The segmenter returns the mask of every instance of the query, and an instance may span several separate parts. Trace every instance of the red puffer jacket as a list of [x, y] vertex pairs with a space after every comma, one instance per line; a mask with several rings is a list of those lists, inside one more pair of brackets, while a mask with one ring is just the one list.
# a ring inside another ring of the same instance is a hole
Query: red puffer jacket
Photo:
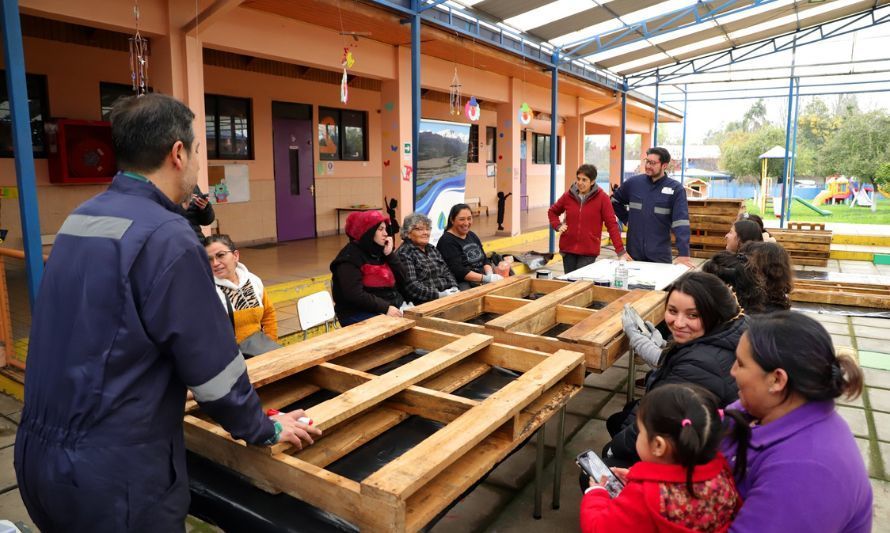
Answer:
[[615, 214], [608, 195], [594, 184], [591, 193], [582, 201], [578, 193], [577, 185], [573, 183], [569, 190], [564, 193], [548, 211], [550, 225], [556, 230], [560, 225], [559, 217], [563, 212], [568, 229], [560, 235], [559, 245], [560, 251], [587, 256], [598, 256], [600, 252], [600, 244], [603, 224], [605, 224], [618, 255], [625, 251]]

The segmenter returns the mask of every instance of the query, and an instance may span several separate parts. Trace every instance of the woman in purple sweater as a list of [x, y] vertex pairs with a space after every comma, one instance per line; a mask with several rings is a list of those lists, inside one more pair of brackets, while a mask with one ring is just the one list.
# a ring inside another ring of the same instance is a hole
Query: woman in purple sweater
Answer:
[[751, 318], [747, 331], [740, 339], [732, 372], [739, 388], [739, 400], [727, 408], [726, 414], [734, 419], [738, 436], [724, 441], [723, 452], [733, 466], [738, 488], [744, 503], [730, 531], [738, 532], [870, 532], [872, 520], [872, 491], [864, 463], [849, 427], [835, 409], [834, 399], [842, 395], [853, 399], [861, 393], [864, 377], [855, 362], [847, 356], [836, 356], [828, 333], [819, 323], [800, 313], [785, 311]]

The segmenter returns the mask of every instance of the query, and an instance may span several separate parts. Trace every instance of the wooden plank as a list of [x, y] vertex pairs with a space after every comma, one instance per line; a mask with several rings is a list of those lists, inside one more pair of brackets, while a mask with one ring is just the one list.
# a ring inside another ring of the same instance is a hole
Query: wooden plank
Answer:
[[594, 285], [590, 286], [587, 290], [575, 296], [568, 298], [560, 303], [563, 305], [575, 306], [585, 308], [594, 303], [607, 303], [616, 300], [625, 294], [626, 290]]
[[408, 318], [417, 318], [439, 313], [447, 309], [477, 298], [481, 296], [515, 284], [523, 284], [528, 278], [524, 276], [512, 276], [496, 282], [487, 284], [472, 288], [444, 298], [437, 299], [405, 310], [405, 316]]
[[465, 321], [474, 318], [483, 312], [482, 303], [481, 299], [477, 298], [443, 310], [435, 315], [452, 320], [461, 321]]
[[[489, 295], [483, 296], [482, 311], [486, 313], [492, 313], [501, 315], [507, 314], [531, 302], [525, 299], [519, 298]], [[440, 318], [448, 318], [445, 315]]]
[[293, 457], [322, 468], [340, 459], [405, 420], [410, 416], [407, 412], [385, 407], [380, 407], [368, 413], [356, 417], [347, 425], [334, 428], [314, 444], [295, 453]]
[[365, 479], [362, 484], [363, 494], [366, 486], [374, 488], [372, 493], [387, 493], [404, 499], [417, 491], [421, 486], [441, 472], [539, 396], [583, 362], [583, 354], [576, 352], [559, 351], [503, 388], [491, 395], [478, 406], [472, 409], [419, 444]]
[[576, 324], [599, 311], [590, 309], [584, 307], [579, 307], [568, 305], [558, 305], [556, 311], [556, 322], [562, 324]]
[[503, 287], [499, 287], [489, 293], [489, 294], [498, 296], [509, 297], [523, 298], [527, 296], [531, 293], [531, 289], [532, 275], [528, 274], [527, 275], [517, 276], [517, 282], [508, 286]]
[[625, 304], [630, 304], [641, 312], [648, 311], [651, 305], [649, 295], [660, 291], [647, 291], [639, 289], [627, 292], [624, 296], [610, 303], [604, 308], [586, 318], [558, 336], [562, 341], [577, 342], [582, 344], [603, 345], [611, 339], [623, 333], [621, 318]]
[[493, 344], [481, 350], [477, 356], [478, 360], [492, 366], [496, 366], [519, 372], [526, 372], [548, 357], [539, 351], [498, 343]]
[[336, 365], [367, 371], [389, 363], [414, 352], [414, 348], [410, 346], [390, 340], [388, 340], [358, 350], [332, 360]]
[[518, 332], [538, 333], [552, 327], [556, 322], [555, 306], [564, 300], [583, 292], [590, 287], [593, 283], [582, 281], [564, 284], [558, 289], [545, 295], [514, 311], [486, 323], [486, 327], [493, 329]]
[[330, 360], [394, 335], [409, 329], [414, 325], [414, 321], [402, 318], [397, 318], [380, 315], [354, 325], [338, 329], [320, 336], [275, 350], [247, 360], [248, 374], [251, 382], [256, 388], [309, 368], [319, 363]]
[[421, 383], [421, 387], [443, 391], [453, 391], [473, 381], [488, 372], [492, 368], [488, 365], [475, 360], [467, 360], [461, 362], [436, 376]]
[[548, 294], [562, 289], [569, 282], [561, 280], [543, 279], [532, 278], [531, 281], [529, 294], [538, 294], [536, 293]]
[[871, 295], [859, 293], [820, 291], [802, 289], [795, 287], [791, 294], [791, 299], [795, 301], [847, 306], [866, 307], [878, 309], [890, 309], [890, 297], [883, 295]]
[[306, 411], [317, 427], [324, 431], [386, 399], [414, 384], [441, 371], [493, 342], [491, 337], [478, 334], [471, 334], [431, 352], [423, 357], [410, 362], [383, 375], [346, 391], [338, 396], [313, 407]]

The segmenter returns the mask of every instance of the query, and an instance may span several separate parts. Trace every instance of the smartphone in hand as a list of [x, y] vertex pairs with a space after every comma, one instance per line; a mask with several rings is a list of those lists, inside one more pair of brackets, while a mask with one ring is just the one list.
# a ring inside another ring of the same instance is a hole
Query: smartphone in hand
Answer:
[[602, 460], [593, 450], [588, 450], [577, 455], [576, 462], [581, 469], [598, 484], [604, 475], [606, 478], [605, 488], [613, 498], [618, 496], [625, 485], [618, 477]]

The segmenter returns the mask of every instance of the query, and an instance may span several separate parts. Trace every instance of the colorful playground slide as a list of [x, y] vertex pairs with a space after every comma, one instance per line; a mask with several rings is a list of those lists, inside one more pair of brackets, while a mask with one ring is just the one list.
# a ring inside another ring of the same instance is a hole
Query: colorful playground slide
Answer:
[[[798, 196], [793, 196], [793, 200], [794, 200], [803, 205], [816, 212], [822, 216], [831, 216], [832, 212], [821, 209], [810, 203]], [[821, 193], [813, 200], [816, 201], [822, 193]]]
[[826, 202], [825, 201], [832, 197], [832, 193], [827, 189], [820, 191], [818, 195], [812, 200], [812, 204], [817, 206], [822, 205]]

